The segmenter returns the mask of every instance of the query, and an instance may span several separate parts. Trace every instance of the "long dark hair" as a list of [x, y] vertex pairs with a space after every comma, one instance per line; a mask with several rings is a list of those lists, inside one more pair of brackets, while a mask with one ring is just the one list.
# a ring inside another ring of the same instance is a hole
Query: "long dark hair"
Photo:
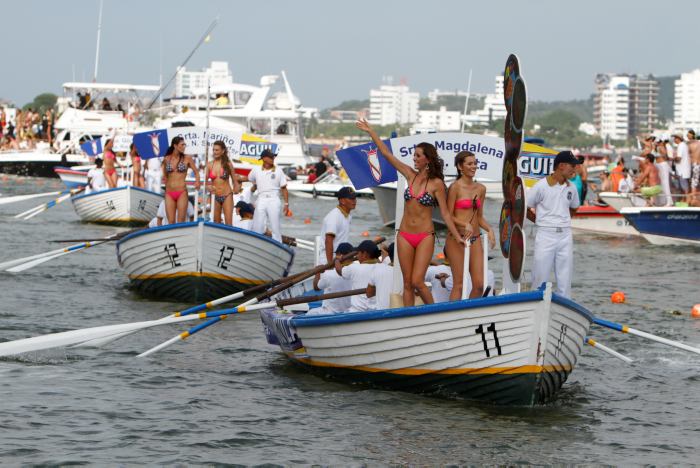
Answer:
[[458, 176], [457, 179], [461, 178], [462, 174], [460, 167], [464, 161], [467, 157], [475, 157], [475, 154], [469, 151], [461, 151], [455, 156], [455, 160], [454, 164], [457, 171]]
[[224, 142], [220, 140], [218, 140], [213, 143], [214, 146], [219, 146], [223, 151], [221, 158], [222, 160], [221, 165], [222, 163], [222, 167], [227, 169], [231, 167], [232, 164], [228, 155], [228, 150]]
[[[171, 143], [167, 150], [165, 154], [165, 158], [166, 157], [170, 155], [174, 152], [175, 148], [175, 146], [184, 141], [184, 138], [180, 136], [175, 136], [171, 141]], [[184, 155], [180, 152], [178, 159], [178, 164], [182, 159]]]
[[438, 178], [444, 181], [443, 166], [443, 160], [440, 158], [434, 145], [426, 142], [422, 142], [417, 145], [417, 148], [421, 148], [424, 154], [428, 159], [428, 179]]

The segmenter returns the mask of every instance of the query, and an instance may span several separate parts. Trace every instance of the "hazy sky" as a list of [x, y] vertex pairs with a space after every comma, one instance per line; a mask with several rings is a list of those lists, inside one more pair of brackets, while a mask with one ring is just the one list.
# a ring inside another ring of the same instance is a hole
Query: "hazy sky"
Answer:
[[[261, 75], [274, 74], [285, 68], [294, 92], [306, 106], [329, 107], [347, 99], [367, 99], [370, 88], [380, 85], [383, 75], [406, 79], [410, 87], [425, 96], [430, 89], [466, 89], [469, 68], [473, 69], [472, 92], [489, 92], [509, 53], [518, 53], [531, 100], [552, 100], [586, 98], [593, 92], [593, 76], [598, 72], [652, 73], [658, 76], [673, 75], [699, 68], [700, 25], [694, 1], [644, 1], [588, 0], [508, 1], [317, 0], [277, 1], [267, 0], [225, 1], [105, 0], [98, 81], [149, 84], [158, 84], [161, 63], [165, 82], [182, 62], [214, 17], [221, 16], [210, 42], [203, 45], [186, 67], [199, 70], [213, 60], [228, 61], [236, 82], [257, 84]], [[60, 94], [62, 82], [93, 79], [99, 0], [23, 0], [3, 3], [0, 30], [3, 36], [0, 96], [21, 106], [45, 90]]]

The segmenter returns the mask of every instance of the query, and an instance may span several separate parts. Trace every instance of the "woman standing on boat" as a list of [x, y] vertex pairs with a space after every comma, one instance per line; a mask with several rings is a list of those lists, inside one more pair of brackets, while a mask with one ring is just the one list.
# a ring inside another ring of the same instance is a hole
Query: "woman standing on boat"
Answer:
[[[477, 168], [476, 156], [472, 153], [467, 151], [462, 151], [455, 156], [455, 167], [458, 173], [458, 177], [451, 185], [448, 191], [447, 204], [451, 211], [451, 215], [460, 234], [471, 241], [469, 260], [469, 270], [472, 287], [468, 298], [477, 298], [482, 296], [484, 285], [484, 258], [480, 228], [486, 229], [490, 248], [495, 247], [495, 237], [491, 227], [483, 216], [483, 209], [486, 191], [486, 187], [482, 184], [475, 182], [474, 178]], [[452, 272], [453, 287], [448, 300], [452, 301], [461, 299], [464, 268], [464, 244], [448, 233], [446, 244], [446, 252]]]
[[423, 281], [430, 261], [433, 255], [435, 238], [432, 217], [433, 206], [439, 205], [442, 217], [450, 232], [458, 242], [465, 243], [456, 228], [446, 204], [446, 195], [442, 165], [434, 146], [428, 143], [419, 143], [414, 150], [414, 169], [395, 157], [365, 119], [356, 123], [357, 128], [369, 134], [375, 144], [384, 157], [406, 178], [408, 185], [404, 193], [404, 212], [397, 238], [397, 250], [403, 278], [403, 306], [412, 306], [415, 302], [414, 290], [416, 291], [425, 304], [433, 304], [433, 297]]
[[[214, 194], [213, 221], [221, 224], [222, 210], [225, 224], [232, 225], [233, 221], [233, 193], [237, 193], [239, 188], [233, 165], [229, 158], [227, 149], [223, 141], [218, 140], [213, 143], [213, 152], [214, 160], [207, 163], [205, 173], [211, 182], [208, 185], [208, 190]], [[233, 179], [233, 185], [229, 182]]]
[[105, 179], [109, 188], [116, 188], [118, 183], [118, 177], [116, 167], [118, 165], [122, 167], [118, 161], [115, 154], [112, 150], [113, 146], [113, 139], [111, 138], [106, 141], [104, 148], [104, 159], [103, 159]]
[[184, 154], [186, 146], [184, 138], [176, 135], [172, 140], [163, 160], [162, 168], [165, 181], [165, 206], [167, 219], [169, 224], [180, 223], [185, 222], [188, 200], [187, 196], [186, 179], [188, 168], [193, 170], [195, 177], [195, 190], [199, 190], [200, 186], [199, 173], [192, 157]]
[[137, 149], [133, 143], [132, 143], [130, 147], [130, 157], [132, 165], [132, 184], [134, 187], [145, 188], [145, 183], [144, 178], [142, 172], [142, 168], [141, 159]]

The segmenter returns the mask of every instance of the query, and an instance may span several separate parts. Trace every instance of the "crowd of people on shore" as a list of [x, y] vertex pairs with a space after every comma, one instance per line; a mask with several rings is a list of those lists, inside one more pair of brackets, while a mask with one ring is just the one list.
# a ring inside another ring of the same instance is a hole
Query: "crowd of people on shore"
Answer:
[[0, 150], [11, 150], [34, 149], [39, 141], [44, 141], [51, 144], [55, 136], [55, 129], [54, 125], [55, 117], [53, 109], [47, 109], [43, 113], [28, 107], [26, 110], [3, 107], [0, 110]]

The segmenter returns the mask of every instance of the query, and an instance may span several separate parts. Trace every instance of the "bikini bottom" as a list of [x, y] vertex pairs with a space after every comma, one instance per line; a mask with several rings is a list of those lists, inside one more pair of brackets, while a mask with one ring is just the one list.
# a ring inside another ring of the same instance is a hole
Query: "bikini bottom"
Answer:
[[219, 204], [223, 204], [228, 197], [232, 195], [232, 192], [229, 193], [225, 195], [215, 195], [214, 197], [215, 201], [219, 203]]
[[184, 192], [185, 194], [185, 190], [173, 190], [169, 191], [166, 191], [166, 196], [169, 196], [172, 200], [177, 202], [177, 201]]
[[403, 237], [415, 250], [421, 242], [426, 238], [430, 236], [434, 235], [434, 232], [430, 232], [410, 233], [403, 231], [399, 231], [399, 236]]

